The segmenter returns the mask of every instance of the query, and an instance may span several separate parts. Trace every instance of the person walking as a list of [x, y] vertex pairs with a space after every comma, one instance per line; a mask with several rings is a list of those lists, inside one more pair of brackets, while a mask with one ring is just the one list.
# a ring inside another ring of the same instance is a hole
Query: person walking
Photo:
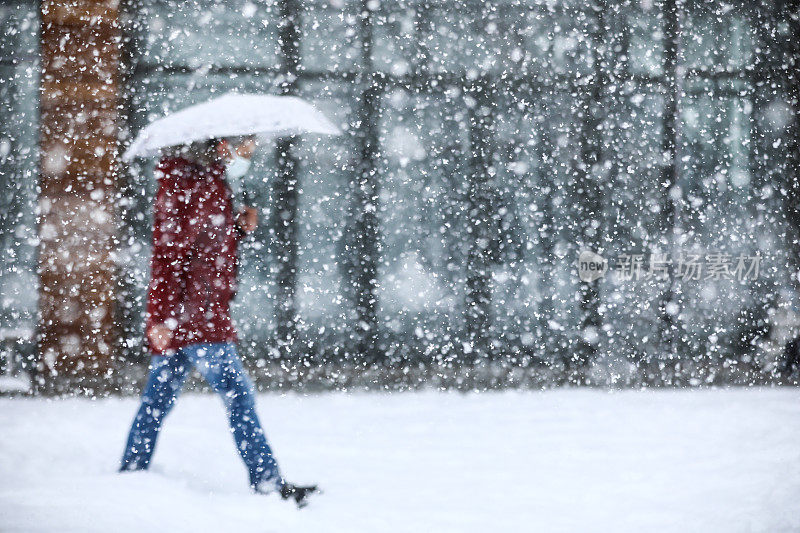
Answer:
[[244, 137], [207, 140], [164, 150], [156, 171], [159, 184], [154, 206], [153, 247], [145, 326], [146, 344], [152, 355], [148, 379], [142, 394], [141, 404], [133, 421], [119, 471], [146, 470], [149, 466], [163, 421], [173, 406], [190, 370], [195, 368], [223, 400], [237, 449], [248, 470], [250, 485], [257, 493], [277, 493], [303, 507], [318, 489], [315, 485], [301, 486], [287, 482], [283, 477], [263, 431], [255, 409], [253, 386], [237, 353], [237, 336], [230, 314], [230, 303], [236, 293], [237, 249], [240, 239], [258, 226], [258, 212], [250, 206], [234, 213], [230, 183], [240, 179], [247, 172], [255, 144], [254, 137]]

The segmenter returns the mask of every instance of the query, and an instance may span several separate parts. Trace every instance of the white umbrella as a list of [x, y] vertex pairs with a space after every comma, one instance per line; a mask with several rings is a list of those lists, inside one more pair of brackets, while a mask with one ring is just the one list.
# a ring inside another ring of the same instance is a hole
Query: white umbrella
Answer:
[[340, 130], [309, 103], [297, 97], [251, 94], [229, 93], [212, 100], [185, 108], [153, 122], [144, 128], [123, 155], [124, 160], [129, 161], [136, 157], [146, 157], [155, 155], [163, 148], [213, 138], [256, 134], [270, 137], [303, 133], [340, 134]]

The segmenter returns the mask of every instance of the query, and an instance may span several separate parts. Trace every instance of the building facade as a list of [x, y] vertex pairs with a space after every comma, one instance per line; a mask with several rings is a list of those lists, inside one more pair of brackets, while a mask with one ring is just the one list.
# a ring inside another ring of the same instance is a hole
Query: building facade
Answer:
[[[652, 353], [667, 353], [718, 379], [727, 353], [747, 359], [750, 330], [765, 321], [762, 311], [791, 294], [786, 255], [777, 244], [788, 232], [780, 197], [793, 144], [780, 143], [792, 126], [792, 89], [781, 68], [782, 44], [796, 28], [782, 3], [509, 1], [489, 2], [334, 0], [114, 1], [20, 1], [2, 4], [5, 26], [0, 60], [4, 121], [0, 145], [5, 257], [2, 272], [4, 326], [36, 332], [38, 380], [45, 387], [99, 386], [123, 366], [142, 362], [141, 317], [147, 274], [153, 160], [122, 166], [117, 155], [144, 124], [166, 113], [227, 91], [297, 94], [313, 101], [346, 130], [341, 139], [280, 139], [262, 149], [251, 177], [252, 196], [263, 214], [260, 229], [242, 251], [242, 286], [236, 307], [246, 355], [254, 368], [273, 369], [276, 361], [292, 361], [289, 382], [310, 366], [379, 362], [437, 367], [445, 374], [457, 366], [489, 360], [507, 369], [543, 366], [565, 375], [594, 365], [607, 380], [647, 381], [652, 369], [665, 367]], [[771, 254], [771, 266], [759, 281], [730, 288], [730, 279], [700, 286], [675, 280], [635, 279], [625, 286], [609, 278], [583, 284], [574, 273], [574, 257], [586, 247], [611, 257], [655, 250], [679, 253]]]

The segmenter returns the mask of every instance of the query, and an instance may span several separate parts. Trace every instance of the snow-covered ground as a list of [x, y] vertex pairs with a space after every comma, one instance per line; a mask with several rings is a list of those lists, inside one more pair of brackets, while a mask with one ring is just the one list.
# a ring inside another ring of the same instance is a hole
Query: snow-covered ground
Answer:
[[258, 401], [261, 417], [288, 479], [317, 482], [326, 490], [312, 506], [300, 512], [278, 498], [250, 494], [219, 400], [212, 396], [186, 394], [167, 420], [151, 472], [119, 475], [114, 471], [137, 403], [134, 399], [85, 400], [0, 399], [0, 531], [108, 532], [141, 531], [331, 532], [600, 531], [753, 532], [800, 531], [800, 390], [735, 390], [616, 392], [568, 390], [474, 394], [439, 393], [280, 395], [262, 394]]

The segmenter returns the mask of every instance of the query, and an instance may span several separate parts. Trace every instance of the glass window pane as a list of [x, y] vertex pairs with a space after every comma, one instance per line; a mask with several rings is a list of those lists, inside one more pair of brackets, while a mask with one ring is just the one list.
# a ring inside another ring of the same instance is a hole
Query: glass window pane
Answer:
[[38, 51], [39, 43], [37, 6], [32, 2], [11, 2], [0, 6], [0, 21], [4, 30], [0, 33], [0, 248], [3, 252], [0, 256], [0, 323], [13, 330], [5, 332], [13, 336], [15, 331], [26, 336], [32, 335], [35, 325], [38, 280], [36, 274], [36, 247], [38, 242], [36, 222], [39, 141], [38, 112], [39, 68]]
[[154, 64], [184, 66], [195, 68], [211, 65], [218, 66], [240, 66], [273, 68], [278, 65], [277, 10], [276, 3], [246, 0], [200, 0], [193, 2], [190, 9], [181, 2], [147, 0], [137, 11], [137, 42], [135, 47], [136, 61]]
[[301, 54], [301, 64], [306, 70], [319, 71], [344, 71], [353, 70], [361, 65], [361, 54], [358, 33], [358, 12], [360, 1], [356, 0], [310, 0], [302, 3], [300, 48]]
[[[340, 246], [350, 210], [349, 183], [352, 178], [352, 163], [355, 157], [355, 147], [349, 133], [339, 136], [302, 136], [295, 152], [300, 164], [298, 175], [299, 190], [298, 225], [299, 234], [297, 303], [299, 312], [306, 327], [316, 327], [315, 336], [320, 334], [319, 328], [345, 334], [345, 309], [351, 307], [343, 299], [342, 285], [344, 281], [342, 269], [346, 263], [340, 256], [346, 252]], [[311, 102], [344, 131], [352, 118], [355, 88], [350, 84], [316, 81], [302, 83], [300, 94]]]
[[654, 3], [623, 9], [624, 21], [620, 30], [625, 37], [624, 42], [625, 49], [623, 51], [626, 57], [629, 73], [650, 76], [657, 76], [663, 74], [663, 50], [664, 44], [663, 35], [663, 19], [656, 3]]
[[682, 50], [687, 69], [699, 69], [715, 71], [735, 70], [743, 68], [751, 63], [753, 50], [752, 34], [748, 22], [740, 16], [730, 12], [732, 5], [723, 4], [690, 11], [684, 19]]
[[454, 89], [444, 93], [416, 94], [397, 88], [386, 94], [383, 100], [380, 126], [381, 160], [379, 175], [381, 180], [380, 197], [380, 218], [383, 259], [380, 270], [381, 309], [391, 329], [410, 327], [411, 322], [404, 320], [404, 315], [456, 312], [463, 289], [463, 273], [465, 197], [467, 189], [468, 136], [466, 108], [461, 92]]

